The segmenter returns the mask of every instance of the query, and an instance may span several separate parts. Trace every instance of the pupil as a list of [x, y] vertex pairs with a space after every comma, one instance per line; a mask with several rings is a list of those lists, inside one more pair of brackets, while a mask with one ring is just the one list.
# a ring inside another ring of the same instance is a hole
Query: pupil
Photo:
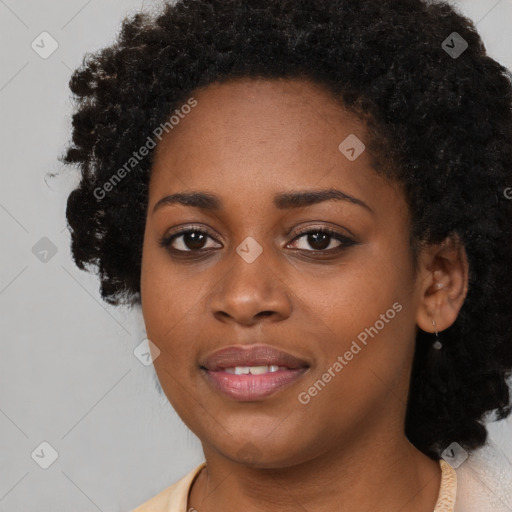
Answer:
[[190, 249], [200, 249], [204, 243], [204, 241], [205, 235], [201, 233], [195, 232], [189, 232], [184, 235], [184, 242], [186, 246]]
[[[329, 246], [329, 241], [330, 235], [327, 233], [315, 232], [317, 233], [311, 234], [308, 237], [308, 242], [314, 249], [319, 250], [324, 249]], [[320, 244], [318, 247], [318, 243]]]

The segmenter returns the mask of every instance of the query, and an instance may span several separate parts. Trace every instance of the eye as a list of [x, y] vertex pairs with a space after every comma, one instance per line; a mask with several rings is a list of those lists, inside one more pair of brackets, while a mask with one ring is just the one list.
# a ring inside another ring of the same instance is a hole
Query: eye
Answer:
[[212, 247], [205, 247], [205, 243], [208, 238], [213, 239], [213, 236], [206, 230], [194, 226], [176, 233], [164, 236], [159, 242], [160, 247], [165, 247], [172, 251], [177, 253], [184, 252], [197, 252], [210, 249]]
[[[304, 245], [308, 245], [313, 248], [310, 250], [305, 247], [298, 247], [299, 250], [304, 250], [308, 252], [329, 254], [335, 252], [341, 251], [345, 248], [356, 244], [356, 241], [334, 230], [324, 226], [317, 228], [310, 228], [299, 233], [291, 243], [304, 239]], [[196, 253], [205, 252], [217, 246], [214, 245], [209, 247], [205, 245], [208, 239], [215, 240], [214, 236], [208, 231], [203, 228], [192, 226], [184, 230], [164, 236], [159, 242], [159, 245], [176, 254], [185, 253]], [[333, 247], [331, 246], [334, 241], [339, 243]]]
[[[334, 230], [327, 227], [321, 227], [317, 228], [309, 229], [307, 231], [303, 231], [293, 240], [296, 241], [304, 238], [304, 246], [297, 248], [311, 252], [319, 252], [328, 253], [335, 252], [342, 250], [346, 247], [357, 244], [354, 240]], [[338, 242], [338, 245], [332, 246], [333, 239]], [[309, 251], [305, 246], [308, 245], [314, 249]]]

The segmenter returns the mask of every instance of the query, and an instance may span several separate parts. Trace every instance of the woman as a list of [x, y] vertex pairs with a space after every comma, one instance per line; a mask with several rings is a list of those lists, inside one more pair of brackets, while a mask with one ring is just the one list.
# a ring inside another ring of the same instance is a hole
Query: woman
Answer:
[[[471, 452], [486, 443], [485, 415], [495, 410], [500, 419], [511, 413], [507, 378], [512, 367], [511, 322], [512, 256], [512, 89], [507, 70], [488, 56], [473, 24], [446, 4], [417, 1], [182, 0], [153, 16], [142, 12], [124, 20], [117, 43], [87, 58], [69, 82], [79, 104], [73, 119], [73, 141], [63, 161], [81, 167], [81, 182], [67, 200], [74, 258], [79, 268], [95, 267], [100, 278], [102, 295], [106, 302], [140, 304], [159, 382], [171, 405], [201, 441], [206, 462], [135, 510], [141, 512], [304, 510], [397, 511], [432, 512], [470, 510], [462, 488], [457, 489], [457, 472]], [[496, 510], [488, 499], [485, 510]]]

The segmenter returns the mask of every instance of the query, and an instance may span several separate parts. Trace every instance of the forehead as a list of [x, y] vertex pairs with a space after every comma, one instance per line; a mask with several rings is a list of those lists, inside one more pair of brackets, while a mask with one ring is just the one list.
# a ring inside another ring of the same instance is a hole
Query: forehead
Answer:
[[[360, 140], [364, 140], [364, 123], [354, 115], [346, 111], [339, 102], [320, 86], [311, 82], [292, 80], [237, 79], [223, 84], [214, 83], [191, 93], [197, 104], [182, 115], [173, 126], [157, 145], [153, 165], [152, 174], [186, 168], [189, 179], [195, 179], [197, 173], [201, 173], [201, 179], [206, 179], [208, 174], [218, 177], [224, 170], [236, 168], [241, 173], [249, 169], [267, 175], [278, 170], [283, 173], [287, 167], [303, 174], [310, 172], [312, 178], [318, 177], [340, 159], [339, 144], [350, 135], [356, 135]], [[350, 167], [356, 168], [368, 160], [366, 155], [358, 162], [352, 162]]]

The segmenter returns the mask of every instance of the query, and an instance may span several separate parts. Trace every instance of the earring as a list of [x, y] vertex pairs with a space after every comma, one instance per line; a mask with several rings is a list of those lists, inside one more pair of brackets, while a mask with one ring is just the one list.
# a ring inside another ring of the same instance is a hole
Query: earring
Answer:
[[435, 326], [436, 325], [434, 320], [432, 318], [432, 324], [435, 330], [435, 334], [436, 340], [433, 344], [433, 348], [439, 350], [442, 348], [442, 344], [439, 339], [439, 334]]

